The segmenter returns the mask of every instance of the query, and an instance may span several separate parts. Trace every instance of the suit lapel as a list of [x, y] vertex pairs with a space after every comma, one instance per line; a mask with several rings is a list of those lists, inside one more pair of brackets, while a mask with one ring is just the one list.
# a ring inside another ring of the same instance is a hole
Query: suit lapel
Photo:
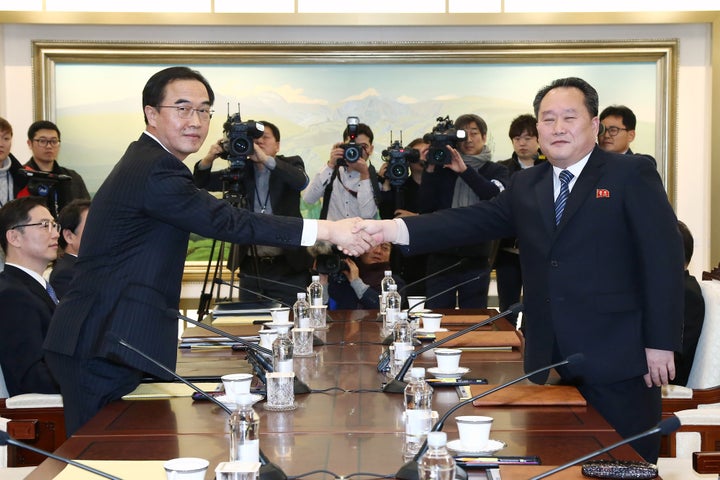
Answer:
[[52, 311], [55, 307], [55, 304], [48, 294], [47, 290], [40, 285], [39, 282], [23, 271], [10, 265], [6, 265], [5, 269], [8, 275], [11, 276], [24, 285], [46, 304]]
[[575, 215], [586, 200], [596, 185], [602, 173], [602, 168], [605, 162], [597, 146], [596, 146], [572, 189], [560, 223], [557, 228], [557, 233], [559, 233], [571, 218]]
[[547, 230], [549, 238], [553, 235], [555, 230], [555, 217], [553, 197], [553, 171], [552, 166], [548, 163], [541, 174], [538, 178], [534, 190], [536, 201], [539, 208], [543, 223]]

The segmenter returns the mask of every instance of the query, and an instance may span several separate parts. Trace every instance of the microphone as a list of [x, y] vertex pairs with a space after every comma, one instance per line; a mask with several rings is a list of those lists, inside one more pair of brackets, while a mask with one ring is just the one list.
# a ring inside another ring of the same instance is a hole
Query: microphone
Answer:
[[674, 415], [658, 423], [655, 427], [620, 441], [562, 465], [532, 478], [531, 480], [538, 480], [544, 478], [601, 454], [605, 453], [615, 448], [645, 437], [659, 433], [664, 436], [675, 431], [681, 426], [680, 419]]
[[390, 393], [403, 393], [406, 384], [403, 380], [406, 374], [416, 357], [429, 350], [437, 347], [449, 341], [476, 329], [494, 322], [499, 319], [522, 311], [523, 306], [520, 302], [510, 306], [507, 310], [487, 319], [456, 332], [442, 339], [431, 343], [411, 353], [394, 379], [383, 387], [383, 392]]
[[54, 454], [24, 443], [14, 439], [5, 431], [0, 430], [0, 446], [4, 446], [8, 444], [23, 448], [73, 466], [92, 473], [99, 476], [113, 480], [121, 480], [120, 478], [67, 458]]
[[251, 289], [234, 284], [219, 278], [214, 278], [213, 282], [218, 285], [223, 285], [253, 294], [259, 297], [276, 302], [286, 307], [292, 308], [292, 305], [290, 305], [277, 299], [273, 298]]
[[454, 264], [439, 270], [426, 276], [407, 284], [401, 289], [397, 292], [402, 294], [405, 290], [426, 280], [433, 277], [441, 274], [458, 267], [468, 262], [469, 261], [467, 257], [460, 260]]
[[[584, 361], [584, 355], [581, 353], [576, 353], [569, 356], [564, 360], [541, 368], [516, 378], [461, 402], [449, 409], [432, 427], [430, 431], [441, 431], [445, 422], [449, 416], [462, 407], [484, 397], [535, 375], [551, 369], [566, 365], [578, 365]], [[397, 473], [396, 478], [403, 480], [419, 480], [418, 463], [419, 458], [424, 454], [427, 449], [427, 441], [425, 441], [418, 452], [412, 460], [403, 465]], [[467, 473], [459, 467], [456, 467], [456, 479], [467, 479]]]
[[[233, 411], [227, 406], [178, 374], [174, 371], [133, 346], [113, 332], [108, 332], [106, 336], [116, 342], [134, 352], [163, 370], [164, 371], [191, 388], [207, 399], [217, 405], [227, 413], [231, 415]], [[263, 480], [287, 480], [286, 474], [277, 466], [268, 460], [260, 448], [259, 454], [261, 466], [260, 471], [260, 478]]]
[[[250, 362], [254, 366], [261, 368], [266, 372], [274, 372], [273, 366], [261, 355], [264, 354], [272, 356], [272, 351], [253, 343], [212, 326], [187, 317], [176, 310], [170, 309], [173, 315], [180, 319], [224, 337], [242, 344], [247, 347], [248, 354], [252, 351], [258, 353], [251, 358], [256, 363]], [[310, 387], [295, 376], [294, 381], [294, 394], [302, 394], [311, 393]], [[264, 375], [260, 376], [264, 381]]]

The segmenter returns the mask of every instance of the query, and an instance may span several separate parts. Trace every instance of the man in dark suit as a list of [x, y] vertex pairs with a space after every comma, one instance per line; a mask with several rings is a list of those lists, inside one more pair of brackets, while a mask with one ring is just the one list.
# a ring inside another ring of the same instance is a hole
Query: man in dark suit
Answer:
[[91, 201], [83, 199], [75, 199], [62, 209], [58, 217], [58, 221], [62, 228], [59, 243], [62, 253], [53, 265], [49, 280], [59, 299], [64, 296], [74, 275], [74, 269], [81, 243], [87, 215]]
[[[212, 145], [207, 155], [195, 165], [193, 176], [198, 187], [227, 193], [239, 190], [242, 194], [237, 206], [257, 213], [301, 218], [300, 205], [300, 193], [309, 182], [301, 156], [280, 156], [280, 129], [272, 123], [264, 120], [259, 122], [265, 127], [262, 136], [256, 140], [253, 151], [241, 169], [210, 172], [213, 162], [223, 153], [222, 140]], [[234, 255], [230, 267], [235, 271], [240, 266], [240, 273], [270, 280], [266, 281], [253, 278], [241, 278], [240, 286], [291, 305], [295, 302], [297, 293], [305, 290], [310, 281], [310, 270], [312, 258], [304, 247], [282, 248], [264, 245], [238, 245], [233, 250]], [[251, 297], [248, 291], [240, 291], [240, 299]]]
[[[676, 375], [672, 353], [680, 349], [683, 312], [683, 250], [676, 219], [656, 170], [646, 158], [605, 152], [595, 145], [599, 126], [597, 91], [579, 77], [557, 80], [537, 93], [534, 104], [541, 148], [549, 161], [515, 174], [509, 187], [495, 199], [462, 209], [452, 209], [430, 215], [374, 223], [362, 222], [356, 226], [374, 234], [377, 241], [392, 241], [408, 245], [409, 251], [430, 251], [443, 231], [445, 241], [453, 245], [500, 237], [518, 236], [524, 288], [525, 370], [532, 371], [579, 352], [586, 358], [581, 365], [559, 369], [563, 380], [575, 383], [588, 402], [625, 438], [657, 425], [661, 414], [660, 388]], [[635, 449], [650, 462], [658, 457], [659, 435], [633, 442]], [[542, 384], [547, 378], [547, 373], [532, 379]]]
[[58, 245], [58, 225], [45, 205], [45, 200], [39, 197], [26, 197], [7, 202], [0, 210], [0, 244], [6, 255], [6, 263], [4, 271], [0, 273], [0, 302], [2, 313], [0, 324], [0, 362], [10, 396], [26, 393], [59, 393], [59, 389], [44, 360], [42, 346], [56, 303], [47, 289], [47, 283], [42, 275], [49, 262], [56, 258]]
[[257, 214], [236, 208], [195, 187], [190, 170], [181, 162], [189, 155], [198, 151], [207, 136], [214, 98], [212, 88], [201, 74], [186, 67], [170, 67], [154, 74], [144, 86], [142, 102], [147, 129], [137, 141], [132, 143], [98, 190], [87, 219], [75, 274], [69, 290], [57, 308], [49, 329], [45, 344], [47, 362], [60, 385], [64, 400], [67, 433], [72, 434], [106, 404], [134, 390], [145, 372], [167, 379], [165, 371], [118, 343], [118, 336], [171, 369], [175, 367], [177, 351], [177, 312], [184, 264], [190, 232], [234, 243], [259, 243], [280, 246], [311, 245], [318, 239], [342, 245], [350, 254], [368, 246], [367, 235], [353, 235], [350, 230], [356, 219], [333, 223]]

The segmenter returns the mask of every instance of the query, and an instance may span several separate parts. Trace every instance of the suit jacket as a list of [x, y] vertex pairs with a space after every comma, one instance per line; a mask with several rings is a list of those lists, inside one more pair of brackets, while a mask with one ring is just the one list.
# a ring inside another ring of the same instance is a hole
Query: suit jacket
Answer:
[[[300, 210], [300, 193], [309, 183], [302, 158], [298, 156], [285, 157], [281, 155], [276, 155], [276, 167], [270, 172], [269, 187], [269, 200], [272, 207], [273, 215], [278, 215], [302, 218]], [[198, 168], [199, 162], [194, 166], [193, 177], [197, 186], [212, 191], [225, 191], [220, 172], [213, 172], [208, 169], [202, 170]], [[248, 160], [241, 179], [242, 186], [246, 195], [247, 209], [253, 212], [257, 196], [255, 186], [255, 177], [253, 168], [254, 162]], [[312, 263], [312, 259], [303, 246], [284, 249], [284, 258], [298, 271], [307, 271]], [[235, 261], [239, 264], [247, 252], [247, 248], [241, 248], [238, 256]]]
[[40, 283], [22, 270], [11, 265], [6, 265], [4, 270], [0, 275], [0, 303], [2, 310], [2, 318], [0, 322], [0, 362], [10, 396], [26, 393], [59, 393], [59, 389], [44, 361], [42, 346], [55, 306], [47, 292]]
[[143, 134], [138, 141], [132, 143], [97, 192], [87, 219], [74, 279], [70, 289], [56, 309], [45, 343], [46, 350], [78, 358], [104, 357], [164, 378], [167, 374], [118, 343], [110, 334], [117, 336], [171, 368], [175, 366], [177, 351], [177, 314], [184, 265], [190, 231], [206, 237], [237, 243], [255, 242], [278, 246], [299, 245], [302, 232], [302, 219], [259, 215], [239, 209], [195, 187], [191, 173], [185, 165], [148, 135]]
[[56, 294], [59, 299], [63, 297], [67, 291], [75, 271], [74, 267], [77, 260], [77, 257], [71, 254], [66, 253], [59, 258], [58, 258], [54, 265], [50, 274], [49, 280]]
[[[410, 251], [429, 250], [437, 243], [437, 238], [454, 245], [500, 237], [518, 236], [524, 288], [525, 370], [531, 371], [551, 364], [554, 356], [566, 357], [577, 352], [585, 354], [585, 362], [568, 373], [582, 376], [588, 383], [609, 383], [643, 375], [648, 371], [644, 347], [678, 351], [681, 347], [684, 256], [676, 219], [658, 174], [646, 158], [606, 153], [596, 146], [572, 190], [559, 227], [555, 227], [552, 165], [548, 162], [515, 174], [509, 188], [493, 199], [473, 206], [404, 219], [410, 231]], [[544, 374], [533, 379], [542, 382], [548, 377]]]

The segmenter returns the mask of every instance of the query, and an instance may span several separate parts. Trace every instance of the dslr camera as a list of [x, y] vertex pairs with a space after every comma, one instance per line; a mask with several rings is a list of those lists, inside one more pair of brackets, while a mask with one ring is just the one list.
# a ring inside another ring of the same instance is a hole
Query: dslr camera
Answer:
[[388, 148], [382, 151], [382, 159], [389, 164], [384, 175], [392, 186], [400, 186], [404, 184], [409, 175], [409, 165], [420, 161], [420, 152], [414, 148], [403, 148], [400, 141], [394, 141]]
[[224, 135], [221, 143], [224, 152], [219, 156], [230, 161], [229, 170], [244, 170], [247, 159], [254, 151], [254, 140], [260, 138], [264, 132], [264, 124], [253, 121], [242, 122], [240, 112], [229, 116], [223, 126]]
[[437, 165], [444, 165], [451, 163], [451, 156], [446, 147], [449, 145], [456, 149], [458, 144], [466, 139], [466, 131], [455, 129], [453, 121], [447, 116], [437, 118], [437, 125], [433, 128], [431, 132], [424, 135], [423, 140], [430, 145], [427, 155], [427, 163]]
[[348, 163], [355, 163], [362, 157], [362, 149], [356, 142], [356, 138], [358, 134], [358, 129], [359, 121], [358, 117], [351, 116], [346, 119], [349, 142], [342, 144], [338, 146], [344, 150], [343, 158], [338, 160], [335, 165], [342, 166], [347, 166]]

